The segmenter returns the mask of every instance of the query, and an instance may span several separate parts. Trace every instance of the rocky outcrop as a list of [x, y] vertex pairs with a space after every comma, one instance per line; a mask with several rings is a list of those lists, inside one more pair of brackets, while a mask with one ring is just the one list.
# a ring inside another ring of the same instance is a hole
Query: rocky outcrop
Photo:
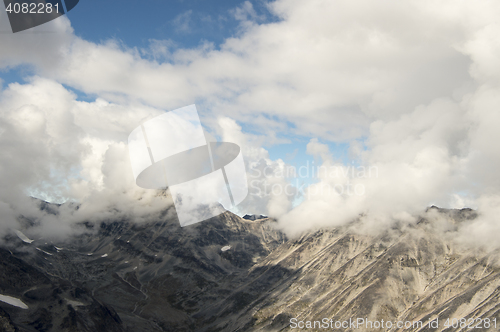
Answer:
[[[29, 307], [25, 310], [0, 301], [0, 326], [7, 331], [122, 331], [292, 331], [291, 321], [320, 321], [324, 318], [341, 321], [358, 318], [374, 321], [427, 321], [439, 319], [440, 329], [433, 329], [425, 325], [402, 329], [395, 327], [383, 330], [427, 331], [443, 330], [447, 318], [486, 319], [499, 319], [500, 269], [498, 265], [498, 253], [464, 250], [435, 230], [432, 222], [423, 218], [413, 225], [397, 225], [375, 236], [359, 234], [356, 223], [333, 229], [320, 229], [296, 239], [288, 239], [274, 228], [274, 220], [247, 220], [228, 212], [208, 221], [182, 228], [165, 216], [145, 224], [124, 220], [83, 225], [92, 232], [73, 237], [64, 243], [48, 243], [36, 238], [30, 243], [13, 236], [7, 238], [0, 255], [0, 294], [16, 297]], [[475, 211], [437, 210], [447, 216], [451, 226], [475, 218]], [[58, 207], [44, 206], [56, 214]]]

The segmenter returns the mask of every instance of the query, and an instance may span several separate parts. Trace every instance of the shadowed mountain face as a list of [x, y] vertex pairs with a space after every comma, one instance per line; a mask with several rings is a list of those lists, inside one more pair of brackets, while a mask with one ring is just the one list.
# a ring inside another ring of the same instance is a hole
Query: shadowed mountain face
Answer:
[[[500, 319], [500, 273], [498, 253], [465, 252], [460, 250], [436, 231], [433, 223], [423, 219], [414, 225], [394, 228], [375, 236], [359, 235], [352, 231], [356, 224], [336, 229], [325, 229], [305, 234], [300, 239], [288, 239], [273, 227], [273, 220], [267, 219], [247, 220], [228, 212], [211, 220], [183, 228], [167, 217], [141, 224], [124, 221], [110, 221], [96, 225], [86, 224], [91, 233], [72, 237], [63, 243], [46, 243], [43, 239], [22, 240], [16, 235], [8, 236], [0, 252], [0, 294], [20, 300], [27, 309], [0, 301], [0, 331], [270, 331], [293, 330], [289, 320], [313, 321], [325, 318], [341, 321], [360, 318], [376, 321], [423, 321], [423, 327], [382, 330], [428, 331], [443, 330], [447, 318]], [[475, 217], [472, 210], [445, 210], [433, 208], [448, 218], [450, 227]], [[424, 324], [439, 317], [439, 328], [435, 329]], [[57, 206], [52, 206], [53, 213], [57, 213]]]

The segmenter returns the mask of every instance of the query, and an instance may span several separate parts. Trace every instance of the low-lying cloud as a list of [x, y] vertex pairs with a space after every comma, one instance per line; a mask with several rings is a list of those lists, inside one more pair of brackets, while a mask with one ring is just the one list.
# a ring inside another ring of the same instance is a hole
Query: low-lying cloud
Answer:
[[[319, 227], [342, 225], [361, 216], [374, 228], [397, 220], [408, 221], [432, 204], [456, 208], [468, 206], [480, 209], [480, 217], [467, 228], [468, 240], [495, 242], [493, 235], [499, 226], [495, 216], [500, 202], [500, 179], [497, 174], [500, 157], [496, 142], [500, 141], [500, 113], [496, 110], [500, 104], [499, 25], [500, 4], [494, 2], [452, 3], [441, 1], [380, 2], [360, 1], [312, 1], [278, 0], [267, 5], [277, 22], [267, 23], [249, 14], [244, 16], [237, 36], [228, 38], [218, 49], [205, 42], [195, 49], [177, 49], [168, 41], [152, 41], [151, 50], [127, 48], [112, 40], [97, 44], [75, 36], [66, 17], [53, 21], [50, 26], [56, 34], [1, 34], [0, 70], [28, 65], [36, 73], [24, 82], [3, 86], [0, 95], [0, 198], [1, 228], [19, 227], [15, 216], [39, 213], [28, 195], [59, 201], [77, 202], [82, 208], [59, 217], [44, 215], [47, 233], [70, 232], [62, 224], [127, 215], [140, 217], [160, 211], [170, 204], [168, 198], [135, 186], [129, 165], [126, 141], [129, 132], [144, 120], [169, 110], [196, 102], [207, 130], [221, 139], [239, 144], [242, 148], [250, 181], [254, 181], [249, 197], [240, 208], [242, 212], [262, 213], [277, 218], [279, 226], [291, 235]], [[289, 186], [290, 178], [255, 172], [267, 168], [269, 174], [277, 174], [288, 166], [283, 160], [272, 160], [263, 146], [292, 141], [294, 137], [310, 139], [306, 150], [325, 169], [346, 170], [339, 177], [321, 174], [307, 187]], [[325, 142], [350, 143], [351, 164], [341, 164]], [[348, 167], [376, 168], [376, 176], [353, 176]], [[249, 1], [234, 14], [253, 13]], [[74, 92], [95, 96], [92, 101], [82, 101]], [[161, 56], [144, 58], [153, 50], [165, 49]], [[338, 189], [347, 187], [359, 190], [351, 195]], [[267, 188], [290, 189], [265, 195]], [[44, 41], [35, 43], [35, 37]]]

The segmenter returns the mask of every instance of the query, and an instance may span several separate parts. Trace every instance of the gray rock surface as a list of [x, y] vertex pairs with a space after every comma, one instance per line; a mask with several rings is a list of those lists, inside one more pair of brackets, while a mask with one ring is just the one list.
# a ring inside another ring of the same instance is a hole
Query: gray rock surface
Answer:
[[[0, 302], [0, 331], [291, 331], [290, 319], [315, 321], [325, 318], [341, 321], [358, 318], [389, 321], [405, 320], [426, 322], [439, 317], [441, 331], [447, 318], [500, 319], [500, 272], [498, 252], [486, 253], [461, 249], [435, 231], [432, 222], [424, 219], [410, 226], [398, 226], [377, 235], [359, 235], [355, 223], [336, 229], [322, 229], [304, 235], [297, 239], [288, 239], [273, 227], [273, 220], [263, 219], [256, 223], [228, 212], [208, 221], [182, 228], [165, 216], [147, 223], [111, 220], [98, 224], [84, 224], [90, 233], [73, 237], [62, 243], [46, 243], [36, 238], [32, 243], [24, 242], [14, 235], [6, 237], [0, 253], [0, 294], [17, 297], [30, 308], [22, 309]], [[452, 225], [475, 217], [474, 210], [437, 210], [450, 218]], [[401, 329], [409, 331], [432, 331], [429, 326]], [[57, 214], [57, 206], [43, 206]], [[225, 246], [231, 246], [230, 250], [220, 251]]]

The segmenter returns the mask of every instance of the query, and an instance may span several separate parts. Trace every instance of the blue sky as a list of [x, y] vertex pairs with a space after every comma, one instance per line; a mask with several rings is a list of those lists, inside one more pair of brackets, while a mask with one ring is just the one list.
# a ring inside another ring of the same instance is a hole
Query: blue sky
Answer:
[[[174, 0], [170, 1], [158, 0], [150, 0], [146, 2], [107, 0], [81, 0], [77, 6], [66, 15], [69, 19], [76, 35], [86, 40], [96, 43], [100, 43], [112, 39], [118, 41], [125, 48], [147, 48], [152, 40], [170, 40], [173, 48], [195, 48], [206, 42], [211, 43], [216, 50], [228, 38], [239, 34], [239, 22], [235, 16], [235, 11], [246, 1], [238, 1]], [[4, 81], [4, 85], [12, 82], [21, 81], [23, 77], [32, 73], [29, 67], [18, 67], [8, 71], [3, 71], [1, 77]], [[250, 1], [260, 22], [269, 22], [275, 19], [268, 11], [264, 2], [260, 1]]]
[[[249, 202], [253, 211], [285, 218], [300, 229], [304, 219], [321, 226], [325, 216], [337, 218], [339, 224], [367, 211], [382, 211], [389, 214], [425, 209], [430, 203], [454, 207], [473, 206], [461, 193], [469, 191], [478, 196], [493, 193], [500, 199], [500, 181], [497, 173], [500, 151], [493, 142], [500, 140], [498, 111], [500, 74], [498, 45], [500, 7], [490, 2], [417, 1], [405, 3], [395, 0], [376, 2], [368, 0], [276, 0], [272, 2], [212, 1], [81, 1], [65, 18], [58, 18], [49, 25], [32, 33], [9, 34], [6, 13], [0, 11], [0, 76], [4, 81], [0, 103], [0, 125], [12, 134], [0, 136], [4, 160], [0, 172], [3, 187], [7, 188], [0, 200], [14, 201], [11, 188], [23, 189], [50, 180], [50, 169], [58, 169], [70, 178], [75, 169], [81, 171], [81, 179], [74, 179], [68, 196], [75, 199], [116, 197], [135, 185], [123, 166], [128, 164], [125, 138], [137, 124], [161, 110], [167, 111], [196, 103], [202, 120], [213, 134], [248, 148], [244, 156], [249, 164], [264, 160], [278, 169], [280, 159], [298, 168], [315, 158], [306, 149], [349, 166], [357, 163], [378, 166], [380, 176], [354, 179], [357, 185], [366, 186], [366, 196], [339, 197], [324, 193], [311, 197], [296, 209], [288, 210], [289, 197], [277, 195]], [[123, 197], [124, 207], [128, 207], [131, 197]], [[358, 155], [358, 160], [350, 160], [350, 151]], [[153, 54], [152, 42], [159, 46]], [[6, 88], [12, 82], [24, 83]]]
[[[245, 1], [220, 0], [216, 1], [198, 0], [150, 0], [142, 2], [134, 1], [100, 0], [82, 0], [74, 10], [69, 12], [68, 15], [76, 35], [90, 41], [97, 42], [113, 38], [121, 41], [129, 47], [147, 47], [150, 39], [165, 40], [172, 40], [177, 47], [186, 48], [196, 47], [205, 41], [212, 42], [216, 48], [227, 38], [238, 33], [238, 22], [233, 11]], [[273, 19], [262, 1], [251, 1], [253, 8], [262, 21], [268, 21]]]
[[[82, 0], [76, 7], [67, 14], [76, 35], [86, 40], [96, 43], [101, 43], [111, 39], [117, 41], [125, 48], [132, 48], [143, 49], [148, 47], [151, 40], [170, 40], [172, 51], [181, 48], [195, 48], [205, 43], [211, 43], [216, 50], [228, 38], [241, 35], [240, 19], [242, 14], [238, 15], [238, 8], [244, 7], [246, 1], [237, 1], [175, 0], [171, 1], [151, 0], [146, 2], [105, 0]], [[284, 138], [290, 143], [264, 146], [269, 152], [271, 160], [280, 159], [298, 168], [314, 161], [313, 157], [306, 153], [306, 147], [311, 137], [305, 137], [294, 135], [293, 126], [289, 126], [291, 134]], [[23, 82], [25, 77], [32, 75], [34, 70], [29, 66], [18, 66], [0, 73], [4, 86], [13, 82]], [[278, 19], [269, 12], [264, 1], [249, 1], [252, 5], [254, 13], [253, 19], [260, 23], [269, 23]], [[348, 144], [323, 141], [329, 148], [336, 160], [348, 163]], [[79, 100], [92, 101], [96, 97], [87, 95], [69, 86], [64, 86], [78, 95]], [[252, 132], [251, 128], [242, 124], [244, 131]]]

